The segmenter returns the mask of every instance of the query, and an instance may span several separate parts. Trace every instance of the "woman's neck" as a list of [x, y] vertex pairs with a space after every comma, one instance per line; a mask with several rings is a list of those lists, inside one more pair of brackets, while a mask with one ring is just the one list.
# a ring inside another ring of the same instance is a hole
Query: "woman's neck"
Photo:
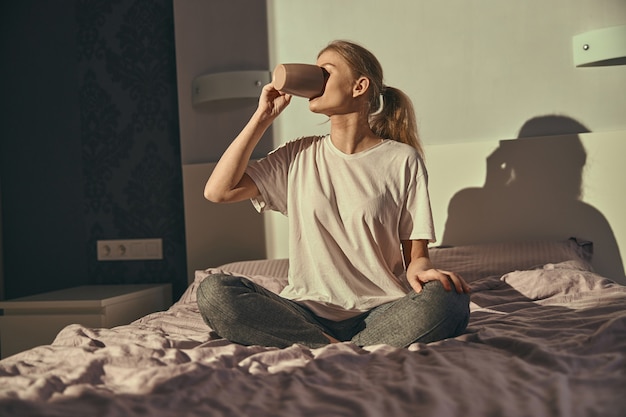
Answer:
[[364, 151], [380, 143], [382, 139], [373, 133], [367, 121], [362, 118], [356, 117], [350, 117], [351, 115], [331, 116], [331, 140], [336, 148], [346, 154], [352, 154]]

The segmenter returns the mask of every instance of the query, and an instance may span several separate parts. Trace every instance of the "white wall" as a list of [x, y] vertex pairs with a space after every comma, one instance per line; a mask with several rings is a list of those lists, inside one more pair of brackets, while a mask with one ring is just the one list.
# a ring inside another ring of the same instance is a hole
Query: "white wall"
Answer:
[[[183, 164], [207, 163], [217, 161], [230, 142], [234, 138], [256, 108], [257, 100], [238, 100], [234, 102], [223, 101], [218, 103], [209, 103], [197, 106], [192, 105], [192, 81], [200, 75], [232, 71], [257, 70], [268, 70], [268, 56], [266, 10], [265, 4], [256, 0], [209, 1], [203, 0], [173, 0], [175, 31], [179, 118], [181, 145], [181, 156]], [[263, 140], [260, 147], [266, 146]]]
[[[587, 159], [581, 170], [572, 173], [571, 182], [563, 178], [563, 164], [556, 160], [552, 163], [539, 163], [540, 156], [525, 161], [531, 166], [537, 161], [537, 176], [527, 181], [528, 186], [517, 186], [518, 195], [510, 198], [505, 185], [492, 192], [485, 186], [488, 168], [488, 158], [502, 146], [498, 140], [460, 144], [427, 145], [426, 150], [430, 181], [429, 186], [434, 218], [439, 244], [465, 244], [499, 240], [510, 240], [534, 238], [559, 240], [576, 237], [594, 242], [593, 266], [598, 273], [625, 284], [624, 265], [626, 258], [626, 200], [623, 193], [626, 188], [626, 167], [618, 161], [626, 151], [626, 131], [580, 134], [579, 138]], [[550, 156], [560, 152], [566, 157], [567, 146], [551, 147], [550, 143], [563, 138], [562, 145], [575, 139], [567, 135], [542, 138], [520, 139], [505, 142], [517, 142], [520, 146], [529, 143]], [[574, 184], [582, 179], [580, 200], [568, 193], [570, 183]], [[551, 195], [541, 194], [546, 189]]]
[[[618, 263], [626, 257], [626, 225], [621, 214], [626, 212], [623, 196], [626, 174], [615, 155], [624, 155], [626, 139], [626, 70], [625, 66], [586, 68], [574, 68], [571, 37], [585, 31], [626, 23], [626, 2], [622, 0], [528, 0], [521, 2], [486, 0], [475, 2], [452, 0], [437, 2], [358, 0], [268, 0], [270, 66], [288, 62], [314, 62], [317, 54], [330, 40], [341, 38], [359, 42], [376, 54], [384, 67], [387, 84], [403, 89], [413, 100], [426, 150], [431, 182], [431, 194], [438, 237], [444, 236], [450, 201], [461, 189], [483, 187], [486, 175], [486, 159], [499, 145], [499, 140], [516, 138], [522, 125], [531, 118], [542, 115], [566, 115], [582, 123], [595, 133], [580, 136], [588, 156], [583, 175], [583, 201], [604, 215], [616, 240]], [[296, 98], [274, 126], [275, 145], [303, 135], [327, 133], [328, 128], [323, 117], [310, 113], [305, 100]], [[288, 257], [286, 220], [279, 215], [266, 215], [268, 257]], [[601, 267], [601, 272], [607, 272], [624, 282], [623, 269]]]
[[[413, 99], [424, 143], [457, 143], [516, 137], [519, 127], [531, 117], [551, 113], [565, 114], [578, 120], [594, 131], [626, 130], [626, 93], [626, 72], [623, 66], [598, 68], [574, 68], [571, 37], [585, 31], [626, 23], [626, 0], [528, 0], [520, 1], [484, 0], [478, 1], [456, 0], [433, 1], [387, 0], [268, 0], [270, 48], [270, 65], [285, 62], [314, 62], [318, 51], [334, 38], [345, 38], [361, 43], [377, 55], [385, 70], [387, 84], [403, 89]], [[301, 100], [279, 123], [278, 141], [310, 131], [324, 131], [320, 118], [303, 111], [307, 104]]]

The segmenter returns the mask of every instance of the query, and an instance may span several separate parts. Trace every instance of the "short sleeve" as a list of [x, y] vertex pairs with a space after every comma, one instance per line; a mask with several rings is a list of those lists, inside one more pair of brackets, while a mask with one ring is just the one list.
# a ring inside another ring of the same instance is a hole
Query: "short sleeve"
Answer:
[[262, 212], [268, 210], [272, 210], [287, 214], [288, 176], [290, 158], [290, 153], [287, 145], [283, 145], [270, 153], [264, 158], [251, 162], [247, 167], [246, 172], [255, 183], [261, 194], [257, 197], [250, 200], [257, 211]]
[[399, 235], [401, 240], [427, 240], [433, 243], [436, 239], [428, 189], [428, 175], [425, 166], [418, 156], [414, 161], [408, 164], [405, 172], [407, 184], [405, 203], [400, 217], [399, 228]]

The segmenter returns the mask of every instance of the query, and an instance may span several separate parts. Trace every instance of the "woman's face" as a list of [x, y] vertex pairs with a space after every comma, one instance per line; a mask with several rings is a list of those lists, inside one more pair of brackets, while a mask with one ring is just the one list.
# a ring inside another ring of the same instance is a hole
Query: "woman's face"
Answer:
[[310, 99], [309, 103], [309, 107], [312, 112], [323, 114], [328, 116], [351, 113], [356, 110], [356, 101], [353, 95], [353, 88], [356, 81], [347, 63], [339, 54], [331, 50], [322, 53], [317, 60], [317, 65], [325, 69], [328, 73], [328, 77], [324, 92], [321, 96]]

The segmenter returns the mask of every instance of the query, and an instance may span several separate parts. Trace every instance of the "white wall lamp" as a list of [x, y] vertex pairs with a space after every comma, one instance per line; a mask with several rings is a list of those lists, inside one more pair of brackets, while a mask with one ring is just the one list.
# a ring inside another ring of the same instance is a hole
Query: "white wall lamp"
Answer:
[[574, 66], [579, 67], [626, 65], [626, 25], [623, 25], [594, 30], [579, 34], [573, 37], [573, 48]]
[[192, 104], [196, 105], [207, 102], [220, 100], [250, 98], [259, 98], [262, 87], [271, 81], [271, 75], [270, 71], [233, 71], [227, 72], [201, 75], [192, 80]]

